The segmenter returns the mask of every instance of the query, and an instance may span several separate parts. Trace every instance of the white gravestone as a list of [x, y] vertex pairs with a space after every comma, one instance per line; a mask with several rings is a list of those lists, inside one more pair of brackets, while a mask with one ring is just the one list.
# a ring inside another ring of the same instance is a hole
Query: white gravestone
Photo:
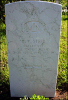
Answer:
[[16, 2], [8, 4], [5, 5], [6, 24], [7, 45], [8, 53], [9, 74], [10, 80], [10, 86], [11, 96], [14, 97], [22, 97], [26, 94], [29, 98], [30, 97], [34, 94], [38, 95], [42, 95], [46, 97], [54, 97], [55, 95], [56, 84], [57, 76], [58, 59], [59, 53], [59, 49], [60, 35], [61, 17], [61, 10], [62, 6], [60, 5], [59, 4], [40, 1], [23, 1], [19, 2]]

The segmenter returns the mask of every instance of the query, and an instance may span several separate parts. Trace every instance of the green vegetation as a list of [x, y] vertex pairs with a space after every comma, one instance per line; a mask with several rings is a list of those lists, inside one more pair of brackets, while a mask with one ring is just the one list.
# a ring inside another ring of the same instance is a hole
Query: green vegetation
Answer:
[[[42, 96], [38, 95], [34, 95], [36, 94], [32, 95], [33, 96], [29, 99], [32, 100], [49, 100], [49, 98], [46, 98]], [[20, 100], [28, 100], [28, 97], [24, 96], [24, 98], [20, 98]]]
[[66, 9], [64, 8], [68, 7], [67, 3], [68, 1], [66, 0], [59, 0], [59, 2], [62, 6], [62, 9]]
[[[59, 59], [58, 69], [57, 80], [57, 89], [62, 89], [64, 88], [67, 89], [65, 88], [67, 84], [67, 68], [68, 70], [67, 62], [67, 58], [68, 60], [67, 55], [67, 19], [68, 21], [67, 15], [62, 15], [61, 30], [60, 44]], [[0, 21], [0, 35], [1, 39], [0, 42], [1, 46], [0, 50], [1, 52], [0, 57], [1, 55], [0, 68], [0, 86], [1, 90], [0, 88], [0, 94], [6, 98], [7, 97], [9, 98], [9, 72], [8, 63], [7, 48], [6, 33], [5, 28], [5, 24], [4, 23]], [[39, 96], [33, 95], [31, 98], [31, 100], [39, 100], [41, 99], [36, 99], [37, 98], [45, 98], [43, 96]], [[24, 99], [21, 98], [21, 100], [28, 100], [26, 98]], [[48, 98], [46, 99], [42, 99], [44, 100], [48, 100]], [[5, 89], [6, 92], [4, 92]], [[36, 98], [34, 99], [32, 98]], [[6, 100], [8, 99], [4, 99]]]
[[57, 78], [58, 76], [57, 83], [57, 88], [61, 88], [61, 89], [65, 87], [66, 87], [67, 83], [67, 68], [68, 70], [67, 61], [67, 22], [68, 18], [67, 20], [67, 15], [62, 15], [61, 29], [61, 34], [60, 41], [60, 45], [59, 58], [58, 70], [58, 74]]
[[6, 38], [5, 29], [5, 23], [4, 25], [1, 21], [0, 24], [0, 33], [1, 41], [0, 39], [1, 46], [0, 50], [1, 48], [1, 59], [0, 66], [1, 64], [0, 69], [0, 85], [5, 83], [8, 84], [10, 83], [8, 82], [9, 76], [9, 72], [8, 67], [8, 63], [7, 50]]
[[36, 97], [35, 93], [30, 99], [31, 100], [49, 100], [49, 98], [46, 98], [42, 96], [38, 95]]

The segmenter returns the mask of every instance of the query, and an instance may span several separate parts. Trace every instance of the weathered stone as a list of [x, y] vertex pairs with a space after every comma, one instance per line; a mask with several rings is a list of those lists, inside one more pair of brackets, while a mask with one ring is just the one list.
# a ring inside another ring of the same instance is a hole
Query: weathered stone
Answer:
[[8, 52], [9, 75], [10, 79], [10, 84], [11, 96], [14, 97], [23, 97], [24, 95], [31, 96], [34, 94], [38, 95], [42, 95], [46, 97], [53, 97], [55, 94], [56, 85], [57, 75], [58, 60], [59, 52], [60, 33], [61, 19], [61, 5], [53, 3], [38, 1], [23, 1], [21, 2], [17, 2], [5, 5], [6, 24], [7, 46]]

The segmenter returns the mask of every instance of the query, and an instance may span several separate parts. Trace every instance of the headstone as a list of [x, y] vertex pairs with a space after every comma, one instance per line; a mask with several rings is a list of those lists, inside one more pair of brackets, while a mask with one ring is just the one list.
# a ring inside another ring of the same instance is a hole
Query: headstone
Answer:
[[61, 17], [61, 10], [62, 6], [59, 4], [46, 2], [44, 1], [21, 1], [19, 2], [15, 2], [8, 4], [5, 5], [6, 26], [7, 43], [8, 55], [9, 72], [10, 82], [10, 86], [11, 96], [14, 97], [22, 97], [26, 95], [26, 96], [30, 97], [34, 94], [38, 95], [42, 95], [46, 97], [54, 97], [55, 95], [56, 84], [57, 78], [57, 69], [58, 65], [59, 49], [60, 35]]

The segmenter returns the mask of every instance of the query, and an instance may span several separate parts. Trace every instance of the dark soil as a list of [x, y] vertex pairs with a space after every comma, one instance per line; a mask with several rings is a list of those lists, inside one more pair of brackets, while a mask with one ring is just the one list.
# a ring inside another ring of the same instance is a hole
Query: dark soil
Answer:
[[[20, 98], [15, 98], [17, 97], [13, 98], [15, 97], [10, 97], [10, 93], [9, 86], [7, 85], [3, 85], [1, 86], [0, 87], [0, 100], [20, 100]], [[48, 99], [50, 100], [61, 100], [61, 99], [64, 100], [68, 100], [68, 91], [66, 87], [65, 90], [56, 90], [55, 97], [51, 98]], [[62, 98], [63, 98], [64, 99], [62, 99]], [[30, 100], [30, 99], [29, 98], [29, 100]]]

